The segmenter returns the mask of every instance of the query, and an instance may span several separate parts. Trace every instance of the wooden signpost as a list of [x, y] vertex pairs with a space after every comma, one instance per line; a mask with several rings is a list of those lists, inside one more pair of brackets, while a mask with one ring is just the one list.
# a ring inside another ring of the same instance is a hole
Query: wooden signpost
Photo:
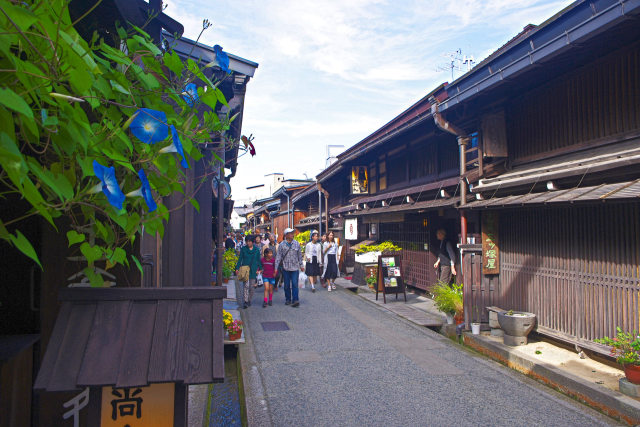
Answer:
[[380, 255], [378, 258], [378, 284], [376, 288], [376, 301], [378, 298], [378, 293], [382, 291], [384, 303], [386, 304], [386, 293], [396, 293], [396, 300], [401, 291], [404, 295], [405, 302], [407, 301], [406, 292], [406, 287], [403, 279], [402, 258], [400, 254], [393, 255]]

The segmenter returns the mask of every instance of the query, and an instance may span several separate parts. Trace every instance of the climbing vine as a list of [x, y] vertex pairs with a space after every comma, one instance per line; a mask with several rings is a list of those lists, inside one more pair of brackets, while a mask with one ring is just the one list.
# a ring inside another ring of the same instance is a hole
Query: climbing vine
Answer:
[[[197, 202], [185, 193], [185, 171], [202, 158], [201, 146], [215, 138], [223, 138], [234, 117], [215, 113], [217, 104], [228, 104], [218, 85], [228, 74], [229, 59], [221, 47], [216, 46], [216, 61], [204, 64], [182, 59], [169, 47], [158, 48], [141, 27], [119, 28], [113, 40], [104, 40], [95, 35], [89, 42], [80, 37], [71, 20], [65, 0], [18, 1], [0, 0], [0, 202], [27, 206], [18, 215], [0, 218], [0, 236], [40, 265], [36, 249], [21, 230], [27, 217], [39, 216], [59, 230], [61, 216], [69, 219], [68, 243], [87, 262], [84, 272], [95, 287], [104, 284], [101, 275], [96, 273], [95, 263], [100, 262], [107, 269], [119, 264], [130, 265], [131, 260], [141, 269], [138, 259], [125, 249], [143, 232], [162, 235], [170, 213], [161, 198], [181, 192], [198, 209]], [[219, 79], [209, 79], [205, 70], [213, 67]], [[203, 113], [197, 112], [202, 104], [210, 107]], [[210, 25], [205, 20], [203, 30]]]

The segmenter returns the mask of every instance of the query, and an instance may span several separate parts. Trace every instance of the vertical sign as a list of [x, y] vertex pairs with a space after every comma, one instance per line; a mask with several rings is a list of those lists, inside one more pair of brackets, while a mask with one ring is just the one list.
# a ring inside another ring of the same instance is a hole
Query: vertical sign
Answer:
[[498, 228], [498, 223], [499, 217], [498, 212], [482, 212], [482, 250], [483, 274], [499, 274], [499, 251]]
[[357, 240], [358, 238], [357, 223], [357, 218], [350, 218], [345, 220], [345, 239], [348, 240]]
[[101, 427], [122, 427], [126, 426], [135, 427], [174, 427], [174, 405], [175, 383], [162, 383], [141, 387], [103, 387], [102, 392], [101, 419]]

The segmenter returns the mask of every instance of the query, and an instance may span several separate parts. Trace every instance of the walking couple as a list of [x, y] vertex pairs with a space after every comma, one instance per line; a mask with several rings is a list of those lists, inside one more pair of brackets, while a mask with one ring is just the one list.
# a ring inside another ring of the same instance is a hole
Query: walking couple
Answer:
[[333, 232], [330, 232], [325, 238], [323, 235], [323, 243], [319, 242], [319, 235], [317, 231], [312, 230], [311, 235], [311, 240], [305, 247], [306, 273], [311, 284], [312, 292], [315, 292], [315, 283], [320, 281], [321, 271], [322, 269], [322, 277], [327, 283], [322, 285], [327, 287], [328, 291], [335, 290], [335, 280], [338, 275], [338, 268], [337, 259], [338, 247], [334, 240]]

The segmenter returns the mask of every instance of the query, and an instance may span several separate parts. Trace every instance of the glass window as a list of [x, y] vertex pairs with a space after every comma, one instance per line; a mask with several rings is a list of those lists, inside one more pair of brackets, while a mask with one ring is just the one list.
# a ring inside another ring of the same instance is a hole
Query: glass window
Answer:
[[373, 194], [377, 192], [377, 170], [376, 163], [374, 162], [369, 165], [369, 188], [370, 194]]

